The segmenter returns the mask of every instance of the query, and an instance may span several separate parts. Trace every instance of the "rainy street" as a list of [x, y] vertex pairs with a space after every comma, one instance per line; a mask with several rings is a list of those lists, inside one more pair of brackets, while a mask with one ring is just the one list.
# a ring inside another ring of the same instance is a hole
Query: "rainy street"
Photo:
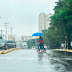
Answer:
[[25, 72], [71, 72], [72, 70], [71, 71], [72, 63], [71, 64], [72, 59], [70, 55], [72, 54], [69, 55], [68, 53], [64, 52], [56, 52], [51, 50], [47, 50], [46, 53], [40, 52], [36, 52], [36, 50], [28, 49], [24, 49], [20, 50], [16, 50], [6, 54], [0, 54], [0, 72], [22, 72], [20, 71]]
[[72, 72], [72, 0], [0, 0], [0, 72]]

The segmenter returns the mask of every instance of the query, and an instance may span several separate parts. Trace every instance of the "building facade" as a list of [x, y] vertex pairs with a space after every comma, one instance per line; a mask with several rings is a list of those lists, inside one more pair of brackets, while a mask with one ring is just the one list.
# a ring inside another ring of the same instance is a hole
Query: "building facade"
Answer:
[[8, 35], [8, 40], [15, 40], [15, 37], [11, 35]]
[[49, 25], [51, 21], [50, 17], [53, 15], [51, 14], [40, 13], [39, 16], [39, 32], [43, 32], [41, 31], [46, 30], [51, 26]]

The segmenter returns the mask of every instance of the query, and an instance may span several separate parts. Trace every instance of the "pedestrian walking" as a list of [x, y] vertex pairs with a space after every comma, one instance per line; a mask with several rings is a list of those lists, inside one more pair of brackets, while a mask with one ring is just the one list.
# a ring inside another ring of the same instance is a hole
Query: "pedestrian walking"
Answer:
[[45, 50], [43, 42], [43, 38], [40, 36], [39, 35], [38, 43], [38, 47], [37, 52], [41, 50]]

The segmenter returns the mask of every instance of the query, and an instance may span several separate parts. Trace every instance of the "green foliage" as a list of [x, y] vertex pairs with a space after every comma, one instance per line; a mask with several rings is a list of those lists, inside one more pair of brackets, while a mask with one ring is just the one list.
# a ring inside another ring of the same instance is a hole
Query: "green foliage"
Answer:
[[54, 14], [51, 18], [51, 24], [50, 22], [51, 27], [49, 28], [47, 33], [45, 33], [45, 35], [44, 39], [46, 39], [46, 41], [45, 42], [49, 44], [50, 44], [51, 49], [52, 48], [57, 47], [59, 47], [61, 43], [65, 42], [66, 39], [68, 46], [68, 48], [71, 48], [70, 43], [72, 39], [72, 0], [59, 0], [59, 2], [56, 2], [57, 4], [54, 9], [55, 13]]
[[29, 48], [33, 47], [31, 46], [36, 46], [37, 41], [35, 40], [37, 39], [31, 39], [27, 41], [28, 47]]

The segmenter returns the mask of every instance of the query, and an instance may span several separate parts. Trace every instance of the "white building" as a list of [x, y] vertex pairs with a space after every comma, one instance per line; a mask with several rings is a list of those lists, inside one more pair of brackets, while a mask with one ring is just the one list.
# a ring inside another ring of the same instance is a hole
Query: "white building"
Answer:
[[51, 26], [49, 25], [51, 21], [50, 17], [53, 15], [51, 14], [40, 13], [39, 16], [39, 32], [42, 32], [42, 30], [46, 30]]
[[15, 37], [11, 35], [8, 35], [8, 40], [15, 40]]
[[27, 41], [33, 39], [35, 39], [35, 37], [29, 36], [21, 36], [21, 41]]

